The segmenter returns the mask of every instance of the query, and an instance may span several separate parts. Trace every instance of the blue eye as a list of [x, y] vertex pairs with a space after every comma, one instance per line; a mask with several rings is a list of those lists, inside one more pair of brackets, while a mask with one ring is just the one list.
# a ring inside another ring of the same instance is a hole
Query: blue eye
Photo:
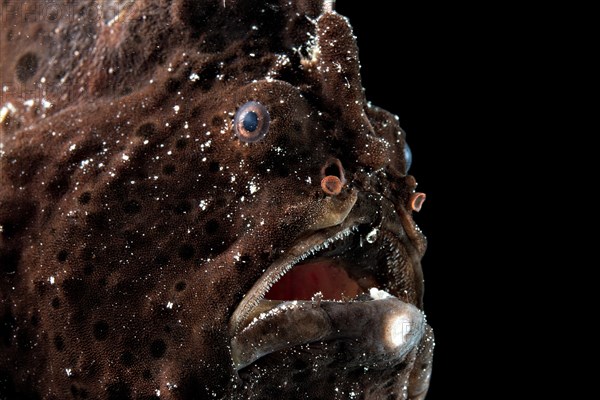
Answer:
[[241, 106], [236, 113], [234, 119], [234, 129], [237, 136], [241, 141], [248, 143], [259, 141], [265, 137], [268, 131], [270, 122], [270, 117], [266, 108], [261, 104], [254, 101], [250, 101]]
[[409, 143], [405, 143], [404, 150], [404, 155], [406, 168], [405, 169], [405, 173], [408, 173], [412, 163], [412, 153], [408, 144]]

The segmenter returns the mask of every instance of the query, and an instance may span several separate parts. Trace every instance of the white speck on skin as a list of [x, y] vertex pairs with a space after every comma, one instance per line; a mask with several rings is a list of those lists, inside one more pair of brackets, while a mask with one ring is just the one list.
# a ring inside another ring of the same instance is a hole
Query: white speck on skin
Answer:
[[172, 309], [174, 304], [173, 302], [169, 301], [166, 306], [167, 309]]
[[200, 79], [199, 75], [196, 73], [191, 73], [189, 77], [190, 80], [192, 81], [196, 81]]
[[12, 103], [8, 102], [0, 109], [0, 123], [3, 122], [9, 113], [16, 113], [17, 110], [16, 109], [13, 105]]
[[50, 284], [53, 285], [54, 285], [55, 281], [55, 280], [54, 276], [50, 276], [48, 279]]
[[74, 151], [76, 148], [76, 144], [72, 144], [69, 148], [69, 151]]
[[206, 210], [208, 203], [206, 200], [201, 200], [199, 204], [199, 206], [203, 211]]
[[122, 155], [122, 160], [127, 161], [129, 160], [129, 156], [125, 154]]
[[66, 374], [68, 377], [72, 376], [72, 369], [70, 368], [66, 368], [65, 370]]
[[174, 110], [177, 115], [180, 109], [180, 106], [179, 105], [175, 105], [174, 107], [173, 105], [173, 110]]

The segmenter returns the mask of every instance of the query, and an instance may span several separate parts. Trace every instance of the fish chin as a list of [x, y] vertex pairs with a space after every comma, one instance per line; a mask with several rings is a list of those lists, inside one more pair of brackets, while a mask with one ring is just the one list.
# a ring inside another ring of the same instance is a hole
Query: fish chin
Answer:
[[[258, 306], [250, 324], [243, 328], [232, 340], [232, 355], [235, 368], [240, 369], [246, 367], [262, 357], [280, 350], [309, 343], [320, 342], [343, 341], [353, 343], [347, 350], [345, 367], [360, 366], [364, 367], [383, 368], [401, 363], [409, 352], [421, 341], [425, 327], [425, 320], [421, 311], [414, 306], [404, 302], [382, 290], [371, 288], [369, 294], [361, 295], [351, 301], [323, 301], [318, 292], [311, 301], [278, 301], [262, 300]], [[335, 354], [330, 354], [331, 358], [335, 359]]]

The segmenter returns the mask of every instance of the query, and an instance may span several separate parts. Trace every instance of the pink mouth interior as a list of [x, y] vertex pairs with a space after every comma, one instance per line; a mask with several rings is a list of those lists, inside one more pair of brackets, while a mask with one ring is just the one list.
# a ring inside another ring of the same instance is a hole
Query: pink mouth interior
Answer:
[[272, 300], [310, 300], [316, 292], [322, 292], [323, 299], [332, 300], [349, 300], [364, 292], [364, 291], [347, 273], [343, 268], [328, 260], [320, 260], [315, 262], [295, 266], [280, 279], [265, 295], [265, 299]]

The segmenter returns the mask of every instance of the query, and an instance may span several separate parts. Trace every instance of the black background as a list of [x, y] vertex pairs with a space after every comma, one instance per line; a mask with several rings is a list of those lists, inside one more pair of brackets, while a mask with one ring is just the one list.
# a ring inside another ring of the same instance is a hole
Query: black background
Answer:
[[[418, 190], [427, 193], [427, 199], [420, 213], [415, 215], [415, 219], [428, 238], [428, 249], [423, 261], [425, 280], [425, 311], [436, 335], [436, 345], [432, 380], [427, 400], [443, 399], [453, 395], [463, 398], [481, 398], [473, 389], [475, 376], [484, 373], [477, 351], [471, 339], [481, 334], [473, 324], [474, 312], [470, 311], [470, 300], [478, 297], [473, 287], [472, 243], [469, 236], [471, 214], [474, 209], [468, 204], [470, 193], [464, 156], [466, 143], [472, 139], [469, 125], [476, 107], [471, 106], [480, 99], [474, 98], [472, 82], [466, 82], [469, 71], [477, 68], [477, 59], [471, 53], [474, 49], [466, 45], [465, 40], [473, 34], [455, 9], [449, 10], [428, 3], [417, 5], [406, 2], [361, 1], [339, 0], [335, 9], [341, 14], [348, 17], [358, 41], [362, 78], [367, 97], [372, 103], [398, 115], [413, 153], [413, 163], [410, 173], [415, 176], [419, 185]], [[472, 141], [467, 147], [475, 146]]]

